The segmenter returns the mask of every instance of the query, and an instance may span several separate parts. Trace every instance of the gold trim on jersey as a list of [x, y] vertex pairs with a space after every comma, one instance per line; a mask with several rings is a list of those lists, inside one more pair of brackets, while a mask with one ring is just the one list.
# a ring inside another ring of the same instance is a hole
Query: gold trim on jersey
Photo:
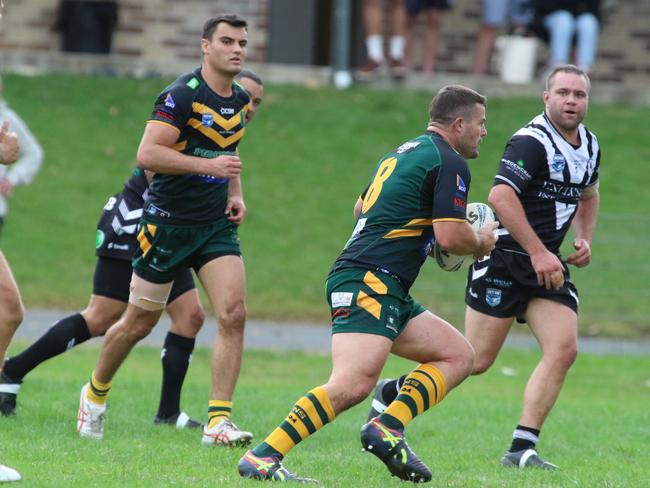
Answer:
[[423, 235], [423, 229], [394, 229], [389, 232], [383, 236], [383, 238], [392, 239], [390, 238], [413, 237], [417, 237]]
[[428, 218], [421, 218], [417, 219], [414, 219], [408, 222], [404, 227], [421, 226], [428, 226], [432, 224], [433, 220], [434, 219]]
[[467, 220], [466, 219], [450, 218], [441, 218], [439, 219], [434, 219], [433, 218], [432, 223], [439, 222], [467, 222]]
[[223, 148], [227, 147], [233, 144], [243, 137], [245, 129], [244, 126], [234, 134], [227, 137], [224, 137], [215, 130], [204, 126], [198, 119], [190, 118], [187, 122], [188, 125], [197, 130], [216, 143]]
[[170, 123], [164, 121], [158, 120], [148, 120], [147, 123], [151, 123], [156, 124], [167, 126], [172, 128], [175, 129], [180, 132], [180, 131], [177, 127]]
[[228, 130], [233, 128], [240, 124], [243, 119], [244, 121], [247, 110], [248, 106], [245, 106], [241, 111], [229, 118], [225, 118], [206, 105], [196, 102], [192, 102], [192, 110], [201, 114], [212, 114], [215, 123], [224, 129]]
[[180, 141], [173, 145], [172, 148], [178, 151], [183, 151], [187, 146], [187, 140], [183, 141]]

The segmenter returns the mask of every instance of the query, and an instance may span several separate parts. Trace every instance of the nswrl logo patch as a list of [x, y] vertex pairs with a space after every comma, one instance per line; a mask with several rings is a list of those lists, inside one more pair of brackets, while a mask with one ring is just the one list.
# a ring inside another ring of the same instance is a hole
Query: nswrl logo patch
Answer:
[[494, 307], [498, 306], [501, 302], [502, 294], [502, 290], [495, 288], [486, 288], [486, 302], [489, 306]]

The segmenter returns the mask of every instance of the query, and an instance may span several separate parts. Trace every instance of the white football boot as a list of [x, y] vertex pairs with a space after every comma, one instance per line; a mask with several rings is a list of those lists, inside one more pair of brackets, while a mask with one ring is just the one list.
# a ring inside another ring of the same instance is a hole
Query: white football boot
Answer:
[[77, 421], [77, 430], [80, 436], [92, 438], [100, 440], [103, 438], [103, 425], [105, 417], [106, 405], [102, 405], [96, 404], [88, 400], [86, 396], [86, 392], [89, 387], [89, 383], [82, 387], [80, 397], [79, 407]]
[[202, 444], [206, 445], [241, 446], [246, 446], [251, 440], [253, 436], [252, 433], [240, 430], [236, 425], [226, 418], [209, 430], [207, 426], [203, 428]]
[[5, 482], [20, 481], [21, 477], [19, 473], [13, 469], [6, 466], [0, 464], [0, 483]]

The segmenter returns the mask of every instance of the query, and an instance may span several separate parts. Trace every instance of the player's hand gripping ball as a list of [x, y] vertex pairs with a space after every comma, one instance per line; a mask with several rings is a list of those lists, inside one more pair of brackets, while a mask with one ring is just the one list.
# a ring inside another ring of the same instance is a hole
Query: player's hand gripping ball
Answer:
[[[495, 214], [489, 206], [483, 203], [474, 202], [468, 204], [466, 210], [467, 220], [475, 232], [477, 232], [486, 225], [491, 223], [496, 220]], [[453, 272], [460, 270], [467, 261], [472, 261], [471, 256], [461, 256], [453, 254], [443, 249], [436, 244], [434, 247], [433, 255], [439, 267], [446, 271]]]

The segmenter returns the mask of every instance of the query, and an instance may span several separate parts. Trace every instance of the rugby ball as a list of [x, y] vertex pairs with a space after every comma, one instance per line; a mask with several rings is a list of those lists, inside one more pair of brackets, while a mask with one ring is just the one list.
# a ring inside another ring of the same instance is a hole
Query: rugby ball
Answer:
[[[486, 225], [495, 221], [495, 217], [494, 213], [490, 207], [483, 203], [474, 202], [467, 205], [466, 213], [467, 219], [473, 230], [477, 232]], [[436, 244], [433, 252], [436, 262], [440, 268], [446, 271], [451, 272], [459, 271], [463, 266], [467, 260], [473, 261], [473, 256], [463, 256], [455, 255], [443, 249]]]

